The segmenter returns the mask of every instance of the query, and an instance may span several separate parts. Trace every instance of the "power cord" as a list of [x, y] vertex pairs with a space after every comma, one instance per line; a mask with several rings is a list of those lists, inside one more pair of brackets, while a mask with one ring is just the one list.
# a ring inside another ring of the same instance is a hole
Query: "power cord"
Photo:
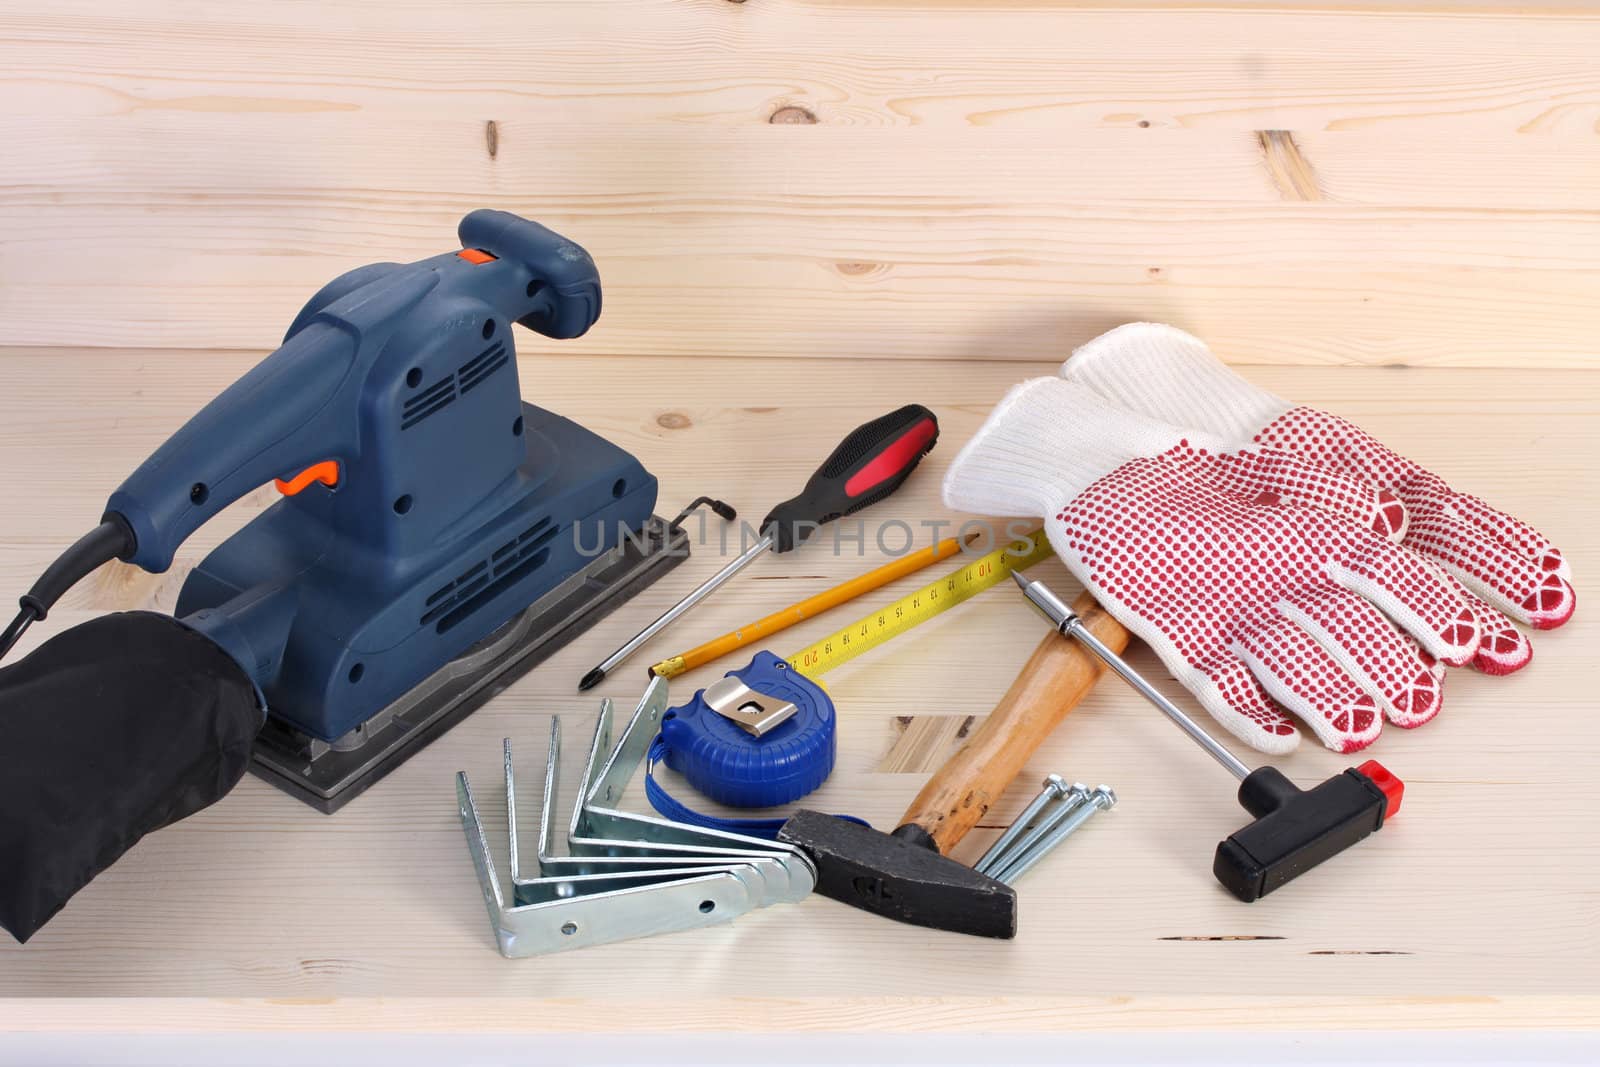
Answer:
[[113, 559], [131, 557], [137, 544], [130, 526], [118, 515], [112, 514], [71, 546], [47, 568], [25, 596], [19, 599], [20, 611], [0, 637], [0, 660], [8, 653], [31, 624], [47, 617], [49, 611], [65, 592], [94, 570]]

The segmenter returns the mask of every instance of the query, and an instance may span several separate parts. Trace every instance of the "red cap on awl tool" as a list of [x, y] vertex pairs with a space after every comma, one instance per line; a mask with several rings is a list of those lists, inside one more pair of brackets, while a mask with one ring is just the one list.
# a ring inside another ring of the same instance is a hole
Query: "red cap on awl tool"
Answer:
[[1405, 783], [1376, 760], [1368, 760], [1355, 770], [1369, 778], [1382, 791], [1386, 798], [1385, 818], [1392, 818], [1399, 812]]

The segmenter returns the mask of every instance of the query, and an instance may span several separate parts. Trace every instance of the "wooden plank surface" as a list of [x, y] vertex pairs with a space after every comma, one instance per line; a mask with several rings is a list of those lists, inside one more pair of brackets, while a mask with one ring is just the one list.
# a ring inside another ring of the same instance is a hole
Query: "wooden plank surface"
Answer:
[[[563, 1029], [794, 1028], [1207, 1028], [1225, 1026], [1590, 1026], [1600, 1014], [1600, 844], [1591, 826], [1600, 794], [1600, 716], [1593, 683], [1594, 612], [1536, 638], [1535, 664], [1509, 679], [1453, 673], [1440, 718], [1414, 733], [1390, 729], [1371, 751], [1409, 782], [1405, 811], [1389, 828], [1312, 877], [1252, 907], [1233, 902], [1210, 878], [1213, 842], [1243, 822], [1228, 777], [1125, 689], [1105, 682], [1045, 747], [1021, 783], [959, 852], [970, 861], [1050, 770], [1115, 785], [1123, 800], [1021, 884], [1022, 933], [1014, 942], [988, 942], [896, 925], [820, 898], [756, 912], [719, 928], [516, 962], [496, 955], [454, 809], [451, 774], [468, 770], [497, 829], [499, 739], [512, 735], [528, 774], [538, 767], [551, 713], [576, 726], [592, 702], [572, 695], [576, 678], [629, 631], [719, 564], [711, 544], [623, 615], [576, 642], [333, 818], [320, 816], [251, 778], [212, 810], [149, 838], [86, 889], [26, 947], [0, 944], [0, 996], [30, 998], [0, 1003], [0, 1023], [31, 1028], [87, 1025], [84, 996], [137, 998], [93, 1005], [94, 1026]], [[708, 491], [759, 514], [779, 486], [800, 480], [843, 429], [906, 399], [938, 410], [945, 440], [902, 494], [873, 512], [873, 520], [954, 519], [938, 501], [939, 476], [1006, 386], [1050, 366], [957, 361], [920, 366], [913, 382], [897, 361], [679, 360], [556, 354], [563, 345], [523, 343], [524, 396], [578, 419], [636, 452], [661, 479], [664, 509]], [[1253, 368], [1252, 379], [1349, 416], [1463, 487], [1539, 524], [1571, 556], [1580, 587], [1600, 563], [1597, 376], [1576, 371]], [[249, 352], [24, 350], [0, 353], [0, 591], [18, 589], [99, 514], [106, 495], [141, 456], [257, 357]], [[815, 803], [890, 826], [954, 739], [938, 720], [905, 746], [903, 717], [984, 715], [1038, 639], [1038, 621], [1015, 596], [998, 591], [829, 676], [842, 715], [839, 767]], [[876, 561], [869, 536], [866, 558], [821, 547], [762, 563], [640, 654], [639, 664], [819, 589]], [[108, 609], [172, 605], [184, 568], [273, 499], [265, 492], [243, 501], [193, 537], [170, 575], [108, 570], [75, 592], [29, 642]], [[1280, 765], [1299, 782], [1318, 781], [1350, 762], [1308, 743]], [[793, 630], [774, 646], [788, 652], [853, 618], [847, 609]], [[614, 695], [632, 700], [642, 680], [626, 670]], [[683, 678], [679, 697], [732, 663]], [[1160, 677], [1159, 665], [1141, 648], [1133, 662]], [[1055, 562], [1042, 573], [1072, 589]]]
[[1235, 362], [1595, 367], [1600, 315], [1591, 280], [1600, 263], [1600, 221], [1592, 191], [1600, 174], [1600, 14], [1589, 4], [1190, 3], [940, 0], [609, 0], [587, 3], [163, 0], [65, 0], [0, 11], [0, 345], [261, 349], [272, 342], [305, 295], [335, 273], [382, 255], [404, 260], [437, 251], [469, 208], [500, 205], [538, 218], [590, 247], [603, 268], [610, 311], [581, 351], [598, 355], [1047, 360], [1113, 322], [1152, 317], [1201, 331]]
[[[1002, 390], [1114, 323], [1148, 317], [1196, 329], [1236, 363], [1265, 385], [1349, 415], [1458, 483], [1541, 525], [1573, 558], [1580, 587], [1596, 566], [1600, 210], [1600, 11], [1582, 0], [1525, 5], [1444, 0], [1101, 0], [590, 0], [278, 0], [56, 0], [0, 10], [0, 346], [0, 572], [0, 591], [19, 591], [82, 529], [135, 461], [274, 343], [305, 297], [341, 269], [438, 252], [468, 209], [505, 206], [567, 232], [597, 255], [607, 290], [607, 317], [581, 342], [524, 346], [523, 393], [632, 448], [662, 479], [663, 509], [712, 491], [759, 515], [777, 482], [798, 482], [841, 430], [908, 398], [936, 407], [948, 436], [923, 475], [873, 519], [939, 520], [938, 475]], [[1536, 641], [1536, 664], [1510, 679], [1452, 675], [1441, 719], [1414, 733], [1390, 730], [1373, 751], [1412, 784], [1401, 819], [1314, 879], [1248, 909], [1221, 894], [1207, 873], [1212, 843], [1241, 822], [1228, 779], [1129, 693], [1103, 683], [1030, 768], [1114, 784], [1124, 801], [1022, 884], [1023, 936], [996, 944], [896, 926], [816, 898], [710, 930], [517, 963], [495, 955], [454, 812], [450, 775], [465, 768], [495, 805], [500, 737], [536, 768], [551, 714], [586, 715], [570, 687], [582, 670], [718, 563], [710, 544], [623, 617], [578, 641], [335, 818], [320, 817], [251, 778], [217, 808], [143, 842], [26, 947], [0, 945], [1, 1023], [18, 1028], [947, 1029], [1591, 1026], [1600, 1015], [1599, 733], [1589, 613]], [[830, 678], [842, 712], [840, 769], [815, 801], [890, 825], [973, 717], [986, 713], [1036, 641], [1037, 620], [1013, 598], [995, 593]], [[766, 561], [641, 656], [670, 652], [872, 565], [869, 548]], [[261, 491], [197, 533], [167, 576], [110, 568], [77, 589], [28, 644], [107, 609], [172, 606], [186, 568], [274, 498]], [[1299, 781], [1319, 780], [1347, 761], [1306, 745], [1282, 766]], [[962, 851], [975, 856], [1032, 790], [1019, 786]], [[794, 630], [787, 651], [851, 618], [848, 609]]]

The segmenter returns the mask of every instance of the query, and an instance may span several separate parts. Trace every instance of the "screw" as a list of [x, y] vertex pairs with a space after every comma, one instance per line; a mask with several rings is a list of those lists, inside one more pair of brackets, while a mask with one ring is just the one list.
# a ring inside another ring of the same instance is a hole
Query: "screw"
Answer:
[[1098, 811], [1111, 809], [1118, 801], [1109, 786], [1101, 785], [1086, 797], [1087, 802], [1082, 804], [1064, 820], [1033, 846], [1010, 859], [1003, 869], [993, 872], [990, 876], [1009, 885], [1013, 883], [1092, 817]]
[[1045, 778], [1041, 790], [1009, 826], [998, 839], [974, 866], [974, 870], [980, 873], [986, 873], [1005, 851], [1039, 814], [1051, 800], [1068, 795], [1069, 787], [1060, 775], [1052, 773]]
[[1054, 808], [1045, 812], [1036, 824], [1027, 828], [1025, 833], [1001, 855], [991, 862], [990, 866], [983, 872], [991, 877], [997, 877], [999, 871], [1011, 865], [1013, 861], [1033, 848], [1035, 844], [1083, 805], [1090, 795], [1088, 787], [1081, 783], [1073, 783], [1057, 802]]

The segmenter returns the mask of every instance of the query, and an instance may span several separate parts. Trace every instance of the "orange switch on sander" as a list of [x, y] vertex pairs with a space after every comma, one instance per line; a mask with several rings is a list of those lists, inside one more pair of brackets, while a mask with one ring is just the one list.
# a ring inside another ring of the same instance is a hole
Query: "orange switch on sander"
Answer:
[[275, 479], [275, 487], [285, 496], [295, 496], [313, 483], [320, 483], [331, 488], [337, 487], [339, 479], [339, 466], [337, 461], [329, 460], [311, 466], [289, 479]]

